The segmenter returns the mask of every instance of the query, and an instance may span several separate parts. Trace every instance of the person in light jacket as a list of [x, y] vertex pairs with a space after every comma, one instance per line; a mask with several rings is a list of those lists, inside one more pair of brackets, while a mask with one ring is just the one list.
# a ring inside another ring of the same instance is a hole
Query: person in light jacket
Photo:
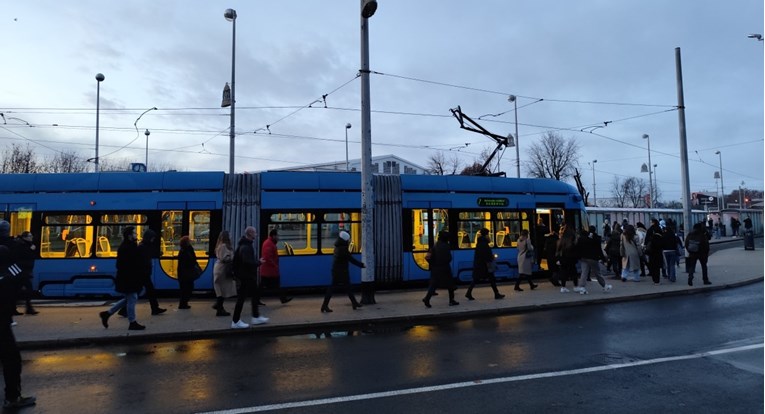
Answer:
[[228, 231], [222, 231], [219, 236], [216, 244], [215, 253], [217, 260], [213, 268], [213, 284], [216, 296], [216, 302], [213, 307], [216, 311], [216, 316], [230, 316], [230, 313], [225, 310], [224, 303], [225, 298], [236, 296], [236, 283], [233, 274], [233, 259], [234, 253], [231, 238]]
[[620, 250], [621, 258], [621, 265], [622, 269], [621, 278], [623, 282], [630, 281], [640, 282], [640, 278], [639, 274], [640, 268], [640, 251], [637, 240], [635, 228], [631, 225], [628, 225], [621, 236]]
[[529, 284], [531, 290], [535, 289], [537, 285], [533, 283], [531, 278], [534, 253], [534, 247], [529, 238], [529, 231], [525, 229], [521, 231], [521, 233], [517, 243], [517, 254], [518, 272], [519, 274], [515, 284], [514, 291], [524, 291], [520, 287], [521, 280], [525, 276]]

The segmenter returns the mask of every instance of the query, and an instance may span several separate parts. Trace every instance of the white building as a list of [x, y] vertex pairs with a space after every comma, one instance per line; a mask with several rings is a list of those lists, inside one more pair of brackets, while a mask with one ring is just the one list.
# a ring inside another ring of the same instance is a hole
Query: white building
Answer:
[[[425, 175], [429, 174], [426, 168], [406, 160], [394, 155], [385, 155], [381, 156], [372, 157], [372, 172], [375, 174], [388, 174], [393, 175], [410, 174]], [[346, 161], [337, 161], [335, 162], [298, 166], [273, 170], [274, 171], [331, 171], [342, 172], [346, 171]], [[361, 171], [361, 159], [353, 159], [348, 162], [347, 170], [352, 172]]]

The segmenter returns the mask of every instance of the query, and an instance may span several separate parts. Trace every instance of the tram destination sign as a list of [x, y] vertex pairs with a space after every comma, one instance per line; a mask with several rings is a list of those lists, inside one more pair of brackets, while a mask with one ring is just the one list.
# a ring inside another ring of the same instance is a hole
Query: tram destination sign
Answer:
[[486, 198], [482, 197], [477, 199], [477, 205], [480, 207], [507, 207], [509, 204], [509, 198]]

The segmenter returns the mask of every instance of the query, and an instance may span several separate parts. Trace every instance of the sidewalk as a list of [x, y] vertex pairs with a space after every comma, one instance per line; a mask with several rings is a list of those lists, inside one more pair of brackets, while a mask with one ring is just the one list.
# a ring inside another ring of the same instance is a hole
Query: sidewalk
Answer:
[[[755, 283], [764, 280], [762, 239], [758, 239], [756, 251], [747, 251], [738, 246], [716, 252], [709, 258], [709, 274], [713, 285], [703, 287], [699, 265], [693, 287], [687, 286], [687, 276], [682, 265], [678, 270], [677, 283], [669, 283], [666, 278], [656, 287], [648, 276], [639, 283], [608, 279], [612, 275], [606, 275], [607, 282], [613, 285], [612, 291], [605, 294], [596, 282], [588, 282], [589, 294], [561, 293], [559, 289], [544, 281], [532, 292], [525, 284], [523, 292], [515, 292], [511, 283], [500, 284], [500, 291], [507, 296], [502, 300], [494, 300], [489, 285], [480, 285], [474, 292], [475, 301], [468, 301], [464, 296], [467, 287], [461, 285], [457, 292], [458, 306], [449, 307], [445, 290], [431, 300], [433, 308], [427, 309], [421, 301], [425, 290], [381, 291], [376, 294], [377, 304], [366, 306], [356, 311], [352, 310], [347, 297], [338, 294], [334, 296], [330, 305], [334, 313], [320, 314], [321, 296], [298, 296], [285, 306], [272, 298], [263, 299], [267, 306], [261, 308], [262, 314], [272, 319], [270, 323], [245, 330], [231, 330], [231, 317], [216, 317], [212, 299], [191, 301], [191, 310], [177, 310], [177, 300], [167, 299], [160, 301], [161, 306], [169, 310], [163, 315], [151, 316], [149, 307], [145, 300], [138, 301], [137, 320], [148, 327], [143, 331], [127, 331], [128, 321], [115, 314], [109, 321], [109, 329], [103, 329], [98, 313], [107, 309], [107, 302], [55, 303], [38, 305], [39, 315], [14, 317], [18, 324], [14, 330], [21, 349], [32, 349], [171, 340], [193, 340], [233, 335], [314, 333], [396, 322], [425, 323], [452, 318], [459, 319], [474, 317], [519, 313], [537, 310], [598, 303], [637, 300], [665, 296], [704, 292]], [[243, 320], [249, 323], [249, 303], [245, 303]], [[225, 305], [228, 311], [233, 311], [234, 301], [229, 299]]]

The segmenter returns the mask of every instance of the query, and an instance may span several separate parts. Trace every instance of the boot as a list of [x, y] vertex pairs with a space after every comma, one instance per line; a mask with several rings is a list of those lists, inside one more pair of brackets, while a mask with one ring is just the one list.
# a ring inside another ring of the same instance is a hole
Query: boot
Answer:
[[492, 287], [494, 292], [494, 298], [497, 300], [505, 298], [505, 295], [501, 294], [500, 293], [495, 283], [491, 285], [493, 286]]
[[321, 312], [324, 313], [329, 313], [334, 312], [328, 306], [331, 296], [325, 296], [323, 303], [321, 307]]
[[146, 327], [140, 324], [136, 321], [132, 321], [134, 322], [131, 322], [128, 329], [131, 330], [144, 330]]
[[230, 316], [231, 314], [225, 310], [224, 306], [223, 305], [224, 299], [223, 297], [219, 297], [216, 299], [216, 303], [213, 308], [216, 309], [216, 316]]
[[431, 308], [430, 300], [433, 295], [429, 290], [428, 292], [424, 298], [423, 297], [422, 301], [426, 307], [427, 308]]
[[449, 306], [454, 306], [459, 305], [459, 302], [455, 301], [454, 298], [455, 290], [457, 289], [450, 289], [449, 292]]
[[352, 301], [352, 304], [353, 310], [357, 310], [359, 308], [363, 307], [363, 305], [355, 300], [355, 296]]
[[522, 287], [521, 289], [520, 286], [520, 282], [521, 280], [520, 275], [516, 281], [514, 288], [515, 291], [523, 291]]
[[475, 300], [475, 299], [472, 295], [472, 291], [475, 285], [471, 284], [468, 289], [465, 295], [466, 298], [471, 301]]
[[284, 296], [280, 297], [280, 302], [283, 304], [285, 304], [289, 302], [294, 298], [291, 297]]
[[693, 286], [693, 274], [689, 274], [688, 279], [688, 284], [689, 286]]
[[219, 297], [216, 298], [216, 301], [212, 307], [212, 309], [218, 310], [222, 307], [224, 299], [224, 298], [219, 296]]
[[39, 312], [35, 310], [31, 304], [31, 302], [27, 302], [26, 307], [26, 311], [24, 312], [28, 315], [37, 315]]

